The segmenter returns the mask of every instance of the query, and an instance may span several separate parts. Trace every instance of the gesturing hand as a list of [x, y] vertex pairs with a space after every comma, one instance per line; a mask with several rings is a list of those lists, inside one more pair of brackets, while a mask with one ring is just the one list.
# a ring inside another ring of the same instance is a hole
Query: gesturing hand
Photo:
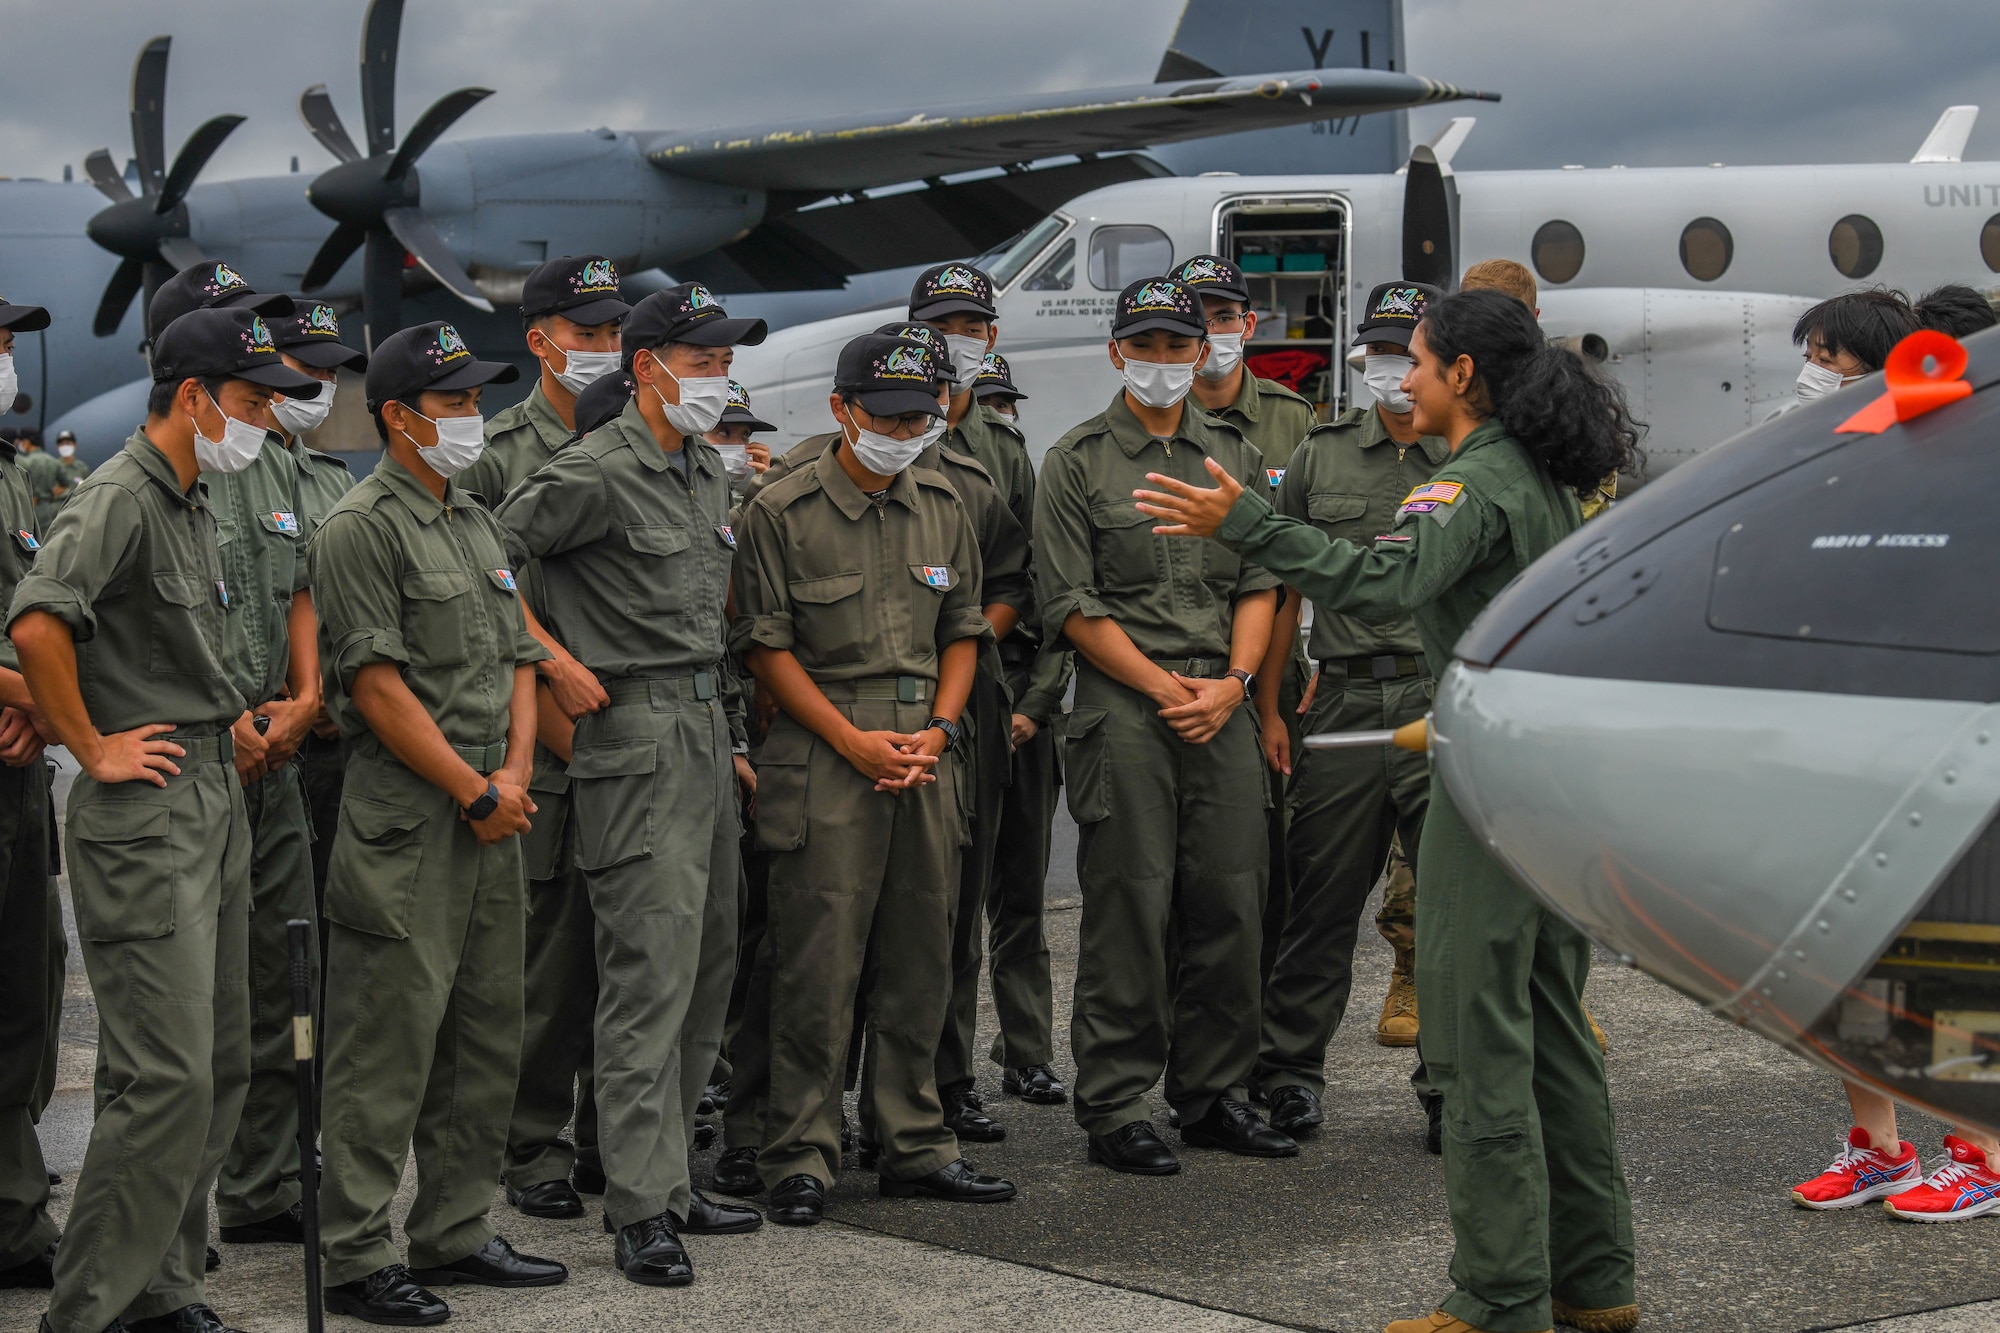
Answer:
[[1236, 501], [1243, 494], [1243, 487], [1211, 457], [1204, 460], [1205, 467], [1218, 483], [1215, 488], [1202, 488], [1161, 474], [1147, 473], [1147, 480], [1165, 489], [1160, 491], [1140, 490], [1134, 492], [1138, 510], [1163, 521], [1152, 529], [1156, 535], [1214, 537]]

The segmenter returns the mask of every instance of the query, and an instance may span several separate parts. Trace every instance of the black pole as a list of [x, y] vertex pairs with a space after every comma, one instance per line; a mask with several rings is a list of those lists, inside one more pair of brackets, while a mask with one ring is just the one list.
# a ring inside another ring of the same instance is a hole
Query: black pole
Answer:
[[295, 1074], [298, 1107], [302, 1230], [309, 1333], [323, 1333], [324, 1323], [321, 1264], [319, 1246], [317, 1143], [317, 1103], [313, 1006], [317, 984], [312, 963], [312, 943], [317, 929], [311, 921], [296, 919], [288, 921], [288, 941], [293, 999], [293, 1022]]

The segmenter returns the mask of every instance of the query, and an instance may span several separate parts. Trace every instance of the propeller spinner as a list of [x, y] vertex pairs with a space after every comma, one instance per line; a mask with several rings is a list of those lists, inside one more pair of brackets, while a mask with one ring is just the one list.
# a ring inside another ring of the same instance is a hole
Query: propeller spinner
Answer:
[[452, 124], [493, 90], [473, 87], [451, 91], [428, 108], [397, 146], [394, 127], [394, 88], [403, 0], [373, 0], [364, 21], [361, 68], [363, 118], [368, 154], [362, 155], [345, 129], [323, 83], [307, 89], [300, 98], [300, 114], [311, 135], [341, 163], [318, 176], [307, 189], [309, 202], [339, 224], [323, 243], [304, 276], [302, 287], [308, 293], [326, 284], [357, 250], [363, 250], [364, 333], [370, 350], [401, 327], [402, 273], [410, 260], [420, 265], [448, 290], [480, 311], [494, 309], [452, 254], [420, 205], [420, 182], [414, 163]]
[[99, 337], [114, 335], [134, 295], [143, 289], [147, 301], [172, 274], [204, 257], [191, 238], [185, 197], [203, 166], [244, 117], [232, 114], [215, 117], [201, 125], [185, 142], [169, 168], [164, 155], [164, 104], [171, 37], [157, 36], [144, 45], [134, 67], [131, 100], [132, 139], [141, 192], [135, 197], [106, 148], [89, 153], [84, 166], [95, 187], [112, 202], [88, 221], [86, 231], [93, 241], [122, 259], [102, 294], [92, 330]]

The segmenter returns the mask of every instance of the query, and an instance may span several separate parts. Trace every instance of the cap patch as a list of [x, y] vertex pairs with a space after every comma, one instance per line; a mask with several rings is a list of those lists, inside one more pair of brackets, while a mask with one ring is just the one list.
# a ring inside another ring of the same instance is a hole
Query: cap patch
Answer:
[[1171, 285], [1148, 283], [1139, 288], [1133, 295], [1129, 308], [1135, 312], [1149, 310], [1187, 311], [1191, 309], [1183, 292]]
[[683, 312], [696, 313], [706, 310], [720, 311], [719, 303], [706, 287], [700, 284], [693, 284], [684, 298], [680, 307]]
[[215, 267], [210, 283], [206, 285], [208, 294], [213, 295], [224, 293], [248, 285], [245, 280], [225, 263], [218, 263]]
[[437, 346], [432, 352], [432, 357], [435, 363], [440, 365], [453, 360], [470, 355], [469, 348], [454, 326], [447, 323], [440, 325], [437, 338]]
[[334, 310], [330, 305], [322, 303], [313, 306], [305, 319], [305, 332], [338, 338], [340, 334]]
[[619, 280], [615, 265], [609, 259], [597, 259], [586, 262], [570, 284], [577, 294], [616, 290]]
[[250, 327], [242, 335], [246, 347], [252, 354], [275, 354], [276, 350], [270, 330], [261, 316], [253, 316]]
[[1188, 283], [1230, 281], [1230, 276], [1221, 269], [1214, 260], [1203, 257], [1188, 261], [1182, 268], [1178, 276], [1179, 281]]
[[1401, 317], [1415, 319], [1419, 317], [1426, 302], [1424, 293], [1418, 288], [1406, 286], [1392, 286], [1383, 291], [1373, 313], [1376, 319]]
[[935, 295], [955, 294], [983, 300], [986, 294], [985, 285], [974, 271], [960, 265], [948, 265], [929, 282], [930, 294]]
[[885, 357], [872, 363], [878, 378], [888, 379], [901, 378], [922, 381], [927, 385], [935, 378], [931, 359], [928, 352], [909, 347], [898, 346]]
[[751, 404], [750, 396], [746, 388], [738, 382], [730, 380], [728, 404], [748, 410]]

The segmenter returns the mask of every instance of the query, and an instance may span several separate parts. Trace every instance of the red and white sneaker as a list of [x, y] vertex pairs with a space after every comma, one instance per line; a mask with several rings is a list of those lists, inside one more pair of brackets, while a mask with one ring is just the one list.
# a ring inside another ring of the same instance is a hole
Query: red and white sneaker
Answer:
[[1833, 1210], [1851, 1208], [1915, 1189], [1923, 1183], [1920, 1158], [1911, 1142], [1899, 1141], [1894, 1157], [1871, 1147], [1868, 1133], [1858, 1126], [1850, 1129], [1846, 1145], [1824, 1173], [1793, 1188], [1792, 1197], [1797, 1205], [1814, 1210]]
[[1950, 1134], [1943, 1140], [1950, 1159], [1916, 1188], [1884, 1201], [1885, 1210], [1898, 1219], [1923, 1222], [1950, 1222], [1963, 1220], [2000, 1210], [2000, 1174], [1991, 1169], [1985, 1152]]

